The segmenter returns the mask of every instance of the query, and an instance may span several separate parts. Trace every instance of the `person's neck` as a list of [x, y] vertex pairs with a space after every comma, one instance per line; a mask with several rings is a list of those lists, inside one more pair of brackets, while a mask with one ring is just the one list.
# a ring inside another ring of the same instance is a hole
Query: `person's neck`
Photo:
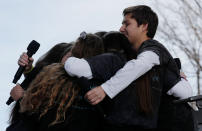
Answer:
[[150, 38], [146, 36], [147, 37], [144, 37], [135, 43], [134, 46], [133, 46], [136, 51], [138, 51], [139, 48], [143, 43], [144, 42], [150, 39], [152, 38]]

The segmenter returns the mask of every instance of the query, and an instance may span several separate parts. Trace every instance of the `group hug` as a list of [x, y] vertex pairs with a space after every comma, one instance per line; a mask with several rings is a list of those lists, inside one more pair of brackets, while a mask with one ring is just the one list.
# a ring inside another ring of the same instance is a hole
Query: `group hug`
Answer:
[[174, 100], [184, 99], [192, 96], [192, 89], [184, 74], [181, 72], [178, 64], [163, 44], [156, 40], [154, 38], [158, 25], [158, 16], [149, 6], [143, 5], [138, 5], [125, 8], [123, 12], [123, 20], [119, 31], [101, 31], [94, 33], [90, 33], [82, 32], [75, 41], [68, 43], [58, 43], [38, 59], [33, 66], [34, 59], [23, 52], [18, 61], [18, 64], [26, 67], [24, 73], [25, 78], [23, 82], [13, 87], [10, 93], [13, 99], [16, 101], [10, 115], [10, 124], [5, 131], [109, 131], [194, 131], [194, 122], [192, 114], [192, 107], [190, 103], [173, 104]]

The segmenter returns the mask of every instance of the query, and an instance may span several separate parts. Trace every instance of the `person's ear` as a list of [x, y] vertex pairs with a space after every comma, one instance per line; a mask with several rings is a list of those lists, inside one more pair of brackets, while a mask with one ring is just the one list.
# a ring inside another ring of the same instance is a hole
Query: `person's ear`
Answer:
[[148, 23], [146, 24], [142, 24], [142, 32], [145, 32], [146, 31], [147, 33], [148, 29]]

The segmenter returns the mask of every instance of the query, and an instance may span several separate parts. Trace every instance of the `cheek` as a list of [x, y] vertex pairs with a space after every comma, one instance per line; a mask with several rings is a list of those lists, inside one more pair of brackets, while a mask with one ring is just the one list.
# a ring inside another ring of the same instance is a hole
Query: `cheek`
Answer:
[[134, 28], [129, 28], [131, 29], [127, 32], [129, 32], [131, 37], [136, 37], [137, 33], [137, 30]]
[[64, 56], [61, 61], [62, 64], [63, 62], [63, 65], [68, 58], [67, 56]]
[[63, 63], [64, 64], [67, 59], [67, 57], [63, 57], [61, 61], [61, 63]]
[[71, 52], [69, 52], [62, 58], [61, 63], [65, 63], [66, 60], [72, 55]]
[[130, 43], [134, 43], [135, 40], [137, 36], [135, 32], [131, 30], [129, 30], [128, 33], [128, 41], [129, 39]]
[[129, 37], [133, 36], [133, 32], [131, 28], [127, 28], [127, 33]]

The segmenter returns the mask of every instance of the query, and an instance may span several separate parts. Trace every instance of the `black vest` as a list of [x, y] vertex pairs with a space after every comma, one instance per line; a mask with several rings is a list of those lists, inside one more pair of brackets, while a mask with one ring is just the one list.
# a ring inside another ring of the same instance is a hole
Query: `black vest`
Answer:
[[[154, 67], [161, 71], [160, 72], [161, 83], [160, 83], [162, 90], [160, 105], [159, 109], [158, 126], [157, 126], [159, 131], [163, 130], [166, 131], [190, 131], [194, 130], [194, 126], [192, 114], [191, 109], [186, 103], [184, 104], [173, 104], [173, 100], [178, 99], [178, 98], [169, 95], [168, 96], [166, 92], [169, 90], [176, 84], [180, 81], [180, 73], [178, 68], [177, 65], [172, 57], [165, 47], [157, 41], [153, 40], [146, 40], [141, 46], [138, 53], [144, 52], [149, 50], [154, 52], [159, 55], [160, 60], [160, 64], [159, 68], [158, 66]], [[189, 120], [189, 122], [186, 121]]]
[[138, 55], [139, 54], [145, 51], [152, 51], [156, 53], [159, 57], [160, 61], [160, 66], [157, 66], [154, 68], [158, 67], [159, 69], [160, 67], [162, 72], [160, 72], [163, 79], [162, 78], [163, 89], [163, 93], [165, 93], [169, 90], [177, 83], [180, 81], [180, 72], [175, 61], [171, 55], [165, 47], [157, 41], [152, 39], [144, 42], [140, 47], [138, 51]]
[[[137, 102], [136, 91], [134, 87], [135, 82], [132, 83], [132, 84], [120, 93], [113, 99], [111, 100], [107, 99], [104, 103], [108, 103], [109, 104], [105, 104], [104, 109], [106, 114], [107, 114], [105, 118], [106, 123], [112, 125], [125, 127], [126, 126], [150, 128], [154, 128], [156, 126], [157, 116], [157, 109], [153, 109], [156, 110], [152, 116], [145, 116], [144, 114], [140, 114], [138, 110]], [[101, 79], [104, 81], [103, 82], [107, 80], [115, 74], [115, 72], [122, 68], [126, 61], [120, 55], [111, 53], [107, 53], [99, 56], [97, 56], [87, 60], [91, 68], [93, 74], [93, 78], [97, 79]], [[154, 81], [153, 85], [160, 82], [155, 82], [159, 80], [159, 79], [157, 75], [154, 76]], [[155, 89], [154, 93], [156, 94], [161, 94], [159, 93], [158, 93], [159, 89], [157, 89], [157, 93]], [[155, 72], [152, 74], [155, 74], [156, 70], [152, 71]], [[156, 87], [158, 86], [154, 85], [152, 86]], [[159, 97], [157, 97], [158, 101]]]
[[179, 70], [178, 69], [175, 62], [170, 54], [165, 47], [156, 41], [154, 40], [146, 40], [139, 49], [137, 53], [139, 53], [137, 55], [145, 51], [152, 51], [156, 53], [159, 57], [160, 59], [160, 65], [158, 66], [153, 67], [150, 72], [152, 75], [151, 79], [150, 77], [151, 86], [151, 90], [153, 101], [152, 100], [153, 110], [153, 114], [150, 116], [145, 116], [145, 115], [138, 112], [138, 108], [136, 103], [137, 99], [135, 95], [135, 90], [133, 84], [135, 84], [134, 82], [128, 87], [119, 94], [113, 99], [112, 109], [110, 113], [108, 114], [107, 121], [111, 124], [127, 126], [140, 126], [144, 128], [154, 128], [157, 126], [158, 116], [159, 118], [158, 113], [160, 105], [162, 94], [166, 94], [166, 92], [180, 80]]

